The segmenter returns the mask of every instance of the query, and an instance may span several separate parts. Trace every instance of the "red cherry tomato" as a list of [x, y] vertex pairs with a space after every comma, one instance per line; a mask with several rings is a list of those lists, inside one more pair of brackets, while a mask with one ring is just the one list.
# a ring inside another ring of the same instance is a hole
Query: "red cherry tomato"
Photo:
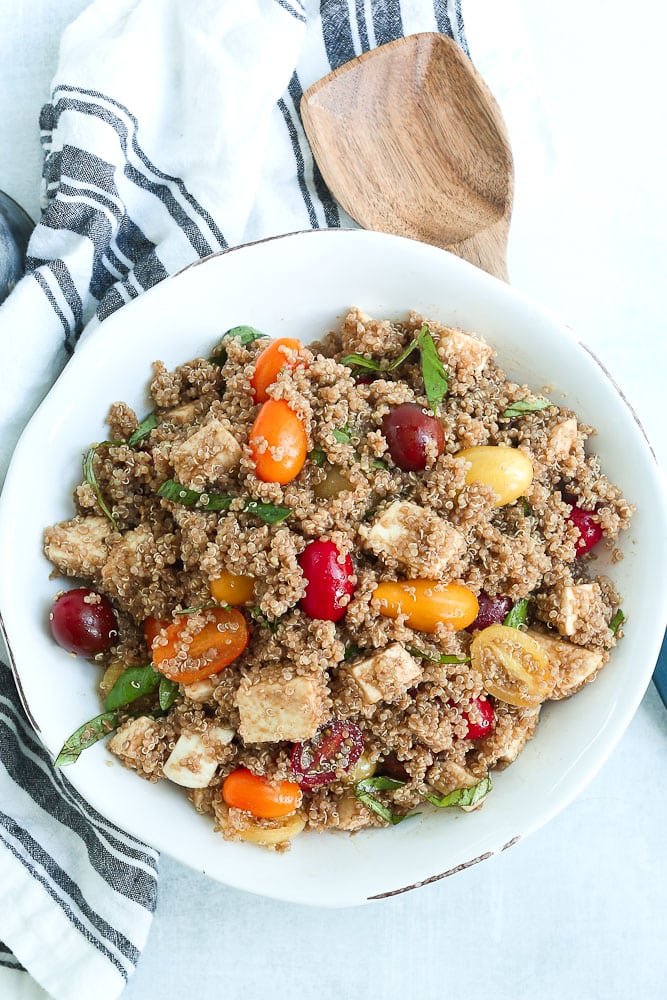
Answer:
[[363, 751], [364, 742], [362, 733], [358, 726], [353, 723], [334, 718], [321, 728], [311, 740], [294, 744], [291, 756], [292, 770], [301, 788], [309, 790], [328, 783], [335, 780], [337, 771], [341, 770], [348, 771], [359, 759]]
[[382, 419], [382, 432], [387, 442], [391, 458], [397, 466], [406, 471], [419, 471], [425, 468], [430, 454], [432, 462], [434, 450], [437, 458], [444, 450], [444, 432], [440, 422], [421, 407], [412, 403], [405, 403], [394, 407]]
[[334, 543], [330, 541], [313, 541], [308, 544], [298, 560], [307, 583], [305, 596], [300, 600], [300, 607], [311, 618], [337, 622], [345, 615], [347, 602], [342, 603], [342, 598], [353, 593], [355, 587], [349, 579], [354, 571], [351, 558], [348, 554], [342, 564], [339, 560], [340, 554]]
[[78, 588], [66, 592], [58, 597], [54, 603], [49, 616], [52, 635], [57, 643], [69, 652], [89, 658], [109, 649], [118, 633], [118, 627], [113, 607], [107, 598], [87, 588]]
[[[474, 702], [481, 717], [480, 722], [473, 723], [469, 721], [469, 717], [467, 712], [461, 712], [462, 716], [468, 724], [468, 730], [465, 738], [473, 740], [479, 739], [489, 734], [493, 729], [495, 722], [495, 713], [492, 705], [489, 700], [482, 698], [475, 698]], [[456, 703], [450, 700], [449, 705], [454, 707]]]
[[577, 556], [581, 556], [588, 552], [602, 539], [603, 535], [602, 529], [594, 518], [595, 511], [587, 511], [573, 505], [571, 513], [568, 516], [569, 520], [573, 523], [579, 532], [579, 538], [576, 543]]
[[478, 615], [472, 623], [468, 627], [468, 631], [476, 631], [487, 627], [493, 624], [502, 624], [512, 607], [512, 601], [509, 597], [501, 596], [490, 597], [483, 590], [478, 597], [479, 609]]

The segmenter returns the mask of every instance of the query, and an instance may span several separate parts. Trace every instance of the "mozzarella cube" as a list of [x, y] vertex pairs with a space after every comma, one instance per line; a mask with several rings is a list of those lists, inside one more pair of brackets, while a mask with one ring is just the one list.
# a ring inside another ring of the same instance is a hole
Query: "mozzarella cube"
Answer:
[[87, 577], [95, 576], [106, 560], [108, 555], [107, 539], [112, 532], [111, 524], [106, 517], [96, 516], [76, 516], [70, 520], [62, 522], [46, 529], [44, 533], [44, 550], [47, 557], [60, 571], [68, 575]]
[[578, 427], [576, 417], [571, 417], [557, 424], [550, 433], [547, 442], [547, 462], [553, 463], [566, 458], [571, 452], [577, 441], [578, 435]]
[[171, 461], [178, 481], [189, 486], [196, 477], [203, 477], [207, 480], [214, 481], [222, 474], [237, 465], [241, 459], [242, 449], [228, 429], [218, 420], [214, 419], [197, 430], [184, 441], [174, 447], [171, 452]]
[[243, 680], [237, 692], [237, 705], [241, 719], [239, 732], [246, 743], [256, 743], [288, 740], [301, 741], [313, 737], [321, 725], [326, 721], [327, 705], [326, 689], [322, 680], [304, 676], [298, 676], [288, 681], [280, 680], [260, 679], [253, 683], [248, 679]]
[[381, 701], [390, 702], [397, 700], [421, 675], [421, 665], [400, 643], [394, 643], [369, 656], [353, 661], [348, 669], [360, 690], [366, 704], [374, 704]]
[[438, 346], [443, 352], [446, 358], [455, 365], [459, 379], [463, 376], [474, 377], [482, 373], [493, 354], [493, 349], [488, 343], [457, 328], [448, 328], [441, 334]]
[[204, 742], [203, 738], [200, 734], [184, 732], [179, 737], [172, 752], [163, 766], [163, 775], [173, 782], [187, 788], [205, 788], [211, 783], [218, 766], [217, 752], [220, 746], [230, 743], [234, 735], [232, 730], [214, 725], [208, 731], [208, 743]]
[[559, 615], [556, 623], [559, 633], [564, 636], [573, 636], [578, 629], [589, 618], [600, 598], [600, 592], [598, 584], [580, 584], [560, 587], [557, 593], [559, 608]]
[[363, 547], [390, 564], [395, 564], [421, 576], [438, 579], [442, 578], [453, 562], [461, 556], [465, 548], [465, 541], [462, 534], [445, 519], [412, 502], [406, 501], [395, 501], [378, 516], [374, 520], [370, 526], [361, 524], [358, 531]]

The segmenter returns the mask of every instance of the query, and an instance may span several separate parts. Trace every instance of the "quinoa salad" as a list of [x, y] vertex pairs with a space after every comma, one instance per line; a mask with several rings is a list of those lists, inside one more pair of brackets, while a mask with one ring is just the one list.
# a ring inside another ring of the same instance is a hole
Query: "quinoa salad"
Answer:
[[621, 600], [608, 576], [596, 572], [597, 553], [607, 548], [612, 563], [622, 557], [615, 544], [633, 512], [586, 442], [596, 432], [539, 389], [509, 382], [485, 339], [411, 313], [405, 318], [376, 320], [353, 308], [338, 330], [307, 346], [288, 336], [275, 340], [247, 325], [228, 330], [209, 355], [170, 369], [154, 361], [146, 418], [120, 401], [110, 407], [108, 440], [90, 446], [74, 496], [75, 515], [45, 530], [43, 546], [56, 574], [76, 578], [73, 588], [59, 592], [49, 612], [52, 635], [64, 649], [90, 660], [101, 699], [100, 713], [68, 737], [55, 763], [70, 764], [90, 745], [109, 735], [108, 748], [123, 764], [151, 782], [164, 779], [181, 786], [198, 812], [209, 814], [223, 837], [284, 851], [303, 830], [355, 830], [392, 825], [426, 809], [479, 809], [492, 791], [493, 772], [512, 764], [536, 731], [543, 704], [569, 697], [597, 676], [624, 633]]

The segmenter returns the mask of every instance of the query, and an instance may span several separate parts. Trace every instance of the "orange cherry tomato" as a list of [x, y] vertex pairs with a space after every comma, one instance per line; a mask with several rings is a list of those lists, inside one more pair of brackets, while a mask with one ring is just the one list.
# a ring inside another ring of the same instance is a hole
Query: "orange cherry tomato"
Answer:
[[226, 570], [222, 570], [219, 577], [211, 581], [210, 586], [212, 597], [220, 603], [235, 606], [247, 604], [253, 600], [255, 579], [250, 576], [234, 574]]
[[396, 618], [400, 614], [407, 614], [407, 624], [414, 629], [430, 633], [435, 632], [438, 624], [444, 621], [455, 630], [464, 629], [474, 621], [477, 616], [479, 607], [477, 599], [473, 592], [463, 585], [452, 583], [442, 586], [435, 580], [406, 580], [380, 583], [373, 593], [373, 599], [381, 602], [379, 612], [386, 617]]
[[194, 615], [183, 615], [183, 621], [166, 625], [167, 644], [152, 647], [153, 663], [156, 669], [175, 682], [189, 684], [217, 673], [227, 666], [243, 652], [249, 640], [249, 630], [244, 616], [236, 609], [215, 608], [200, 612], [206, 624], [197, 629], [192, 622]]
[[256, 403], [264, 403], [269, 397], [266, 390], [276, 379], [279, 373], [284, 366], [294, 367], [302, 358], [294, 357], [293, 352], [299, 352], [304, 347], [298, 339], [290, 338], [279, 338], [268, 345], [258, 356], [255, 363], [255, 369], [251, 382], [254, 392], [254, 399]]
[[170, 621], [163, 621], [151, 616], [146, 619], [143, 624], [144, 635], [149, 651], [152, 647], [152, 643], [160, 631], [170, 625]]
[[305, 462], [307, 453], [307, 436], [304, 426], [295, 413], [291, 410], [286, 401], [269, 399], [261, 406], [251, 430], [249, 442], [257, 476], [262, 481], [283, 484], [291, 482], [300, 472]]
[[234, 770], [223, 782], [222, 793], [224, 801], [231, 807], [246, 811], [259, 818], [271, 819], [285, 816], [295, 811], [301, 803], [302, 795], [300, 787], [297, 783], [289, 781], [270, 782], [266, 778], [255, 775], [246, 768]]

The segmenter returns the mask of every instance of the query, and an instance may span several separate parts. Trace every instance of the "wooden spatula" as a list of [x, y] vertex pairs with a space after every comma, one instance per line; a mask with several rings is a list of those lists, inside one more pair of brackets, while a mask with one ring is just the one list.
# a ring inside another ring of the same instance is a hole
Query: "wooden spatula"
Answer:
[[435, 32], [408, 36], [365, 53], [318, 81], [304, 93], [301, 104], [304, 127], [320, 171], [336, 199], [362, 227], [407, 236], [449, 250], [507, 281], [507, 247], [513, 195], [513, 163], [506, 127], [495, 99], [469, 59], [451, 39]]

